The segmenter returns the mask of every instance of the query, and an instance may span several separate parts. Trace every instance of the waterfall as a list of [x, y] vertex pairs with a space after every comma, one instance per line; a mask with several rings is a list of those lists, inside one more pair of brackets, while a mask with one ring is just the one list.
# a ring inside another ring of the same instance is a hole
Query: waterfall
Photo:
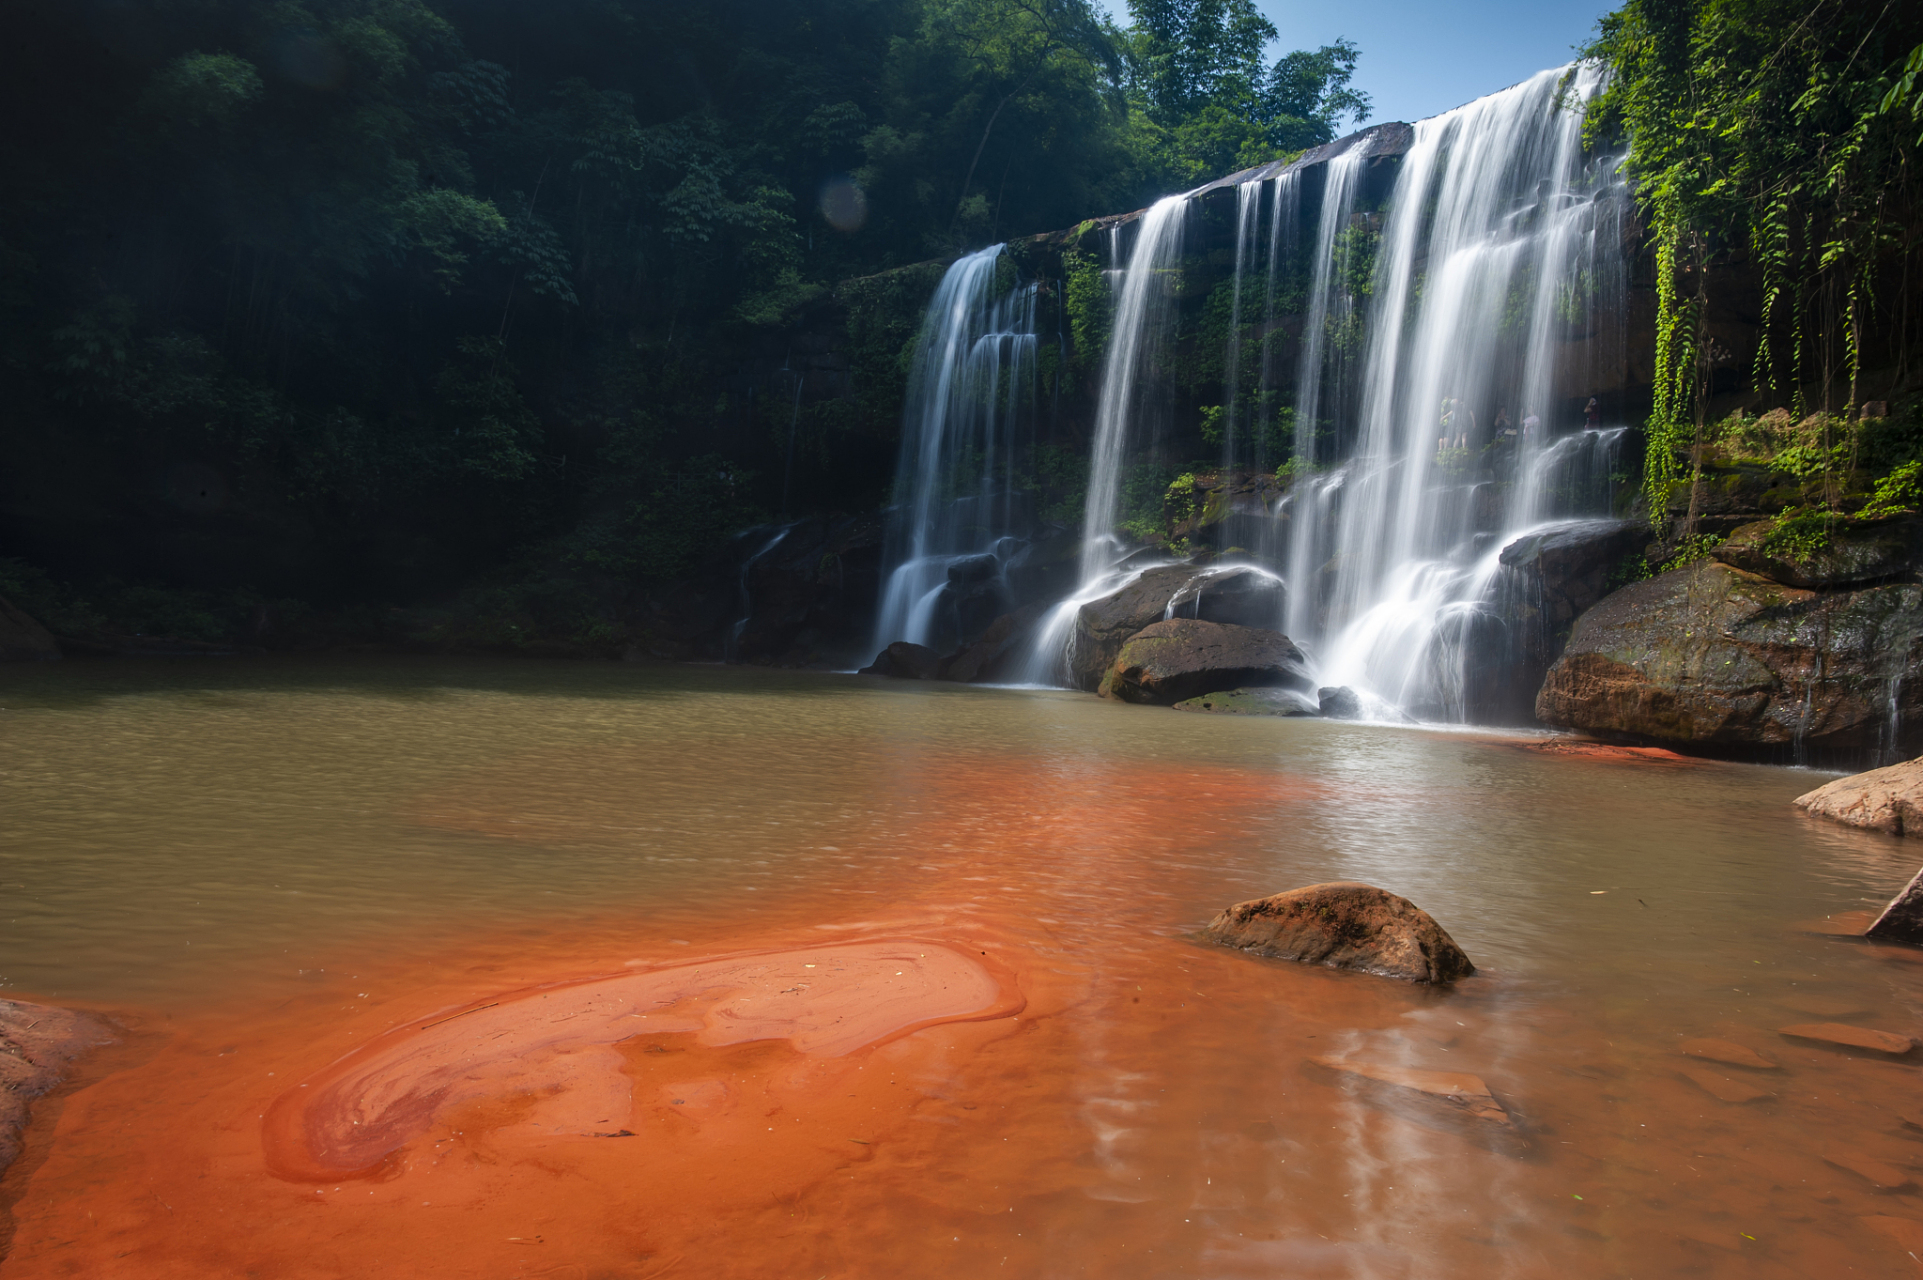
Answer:
[[1237, 207], [1230, 321], [1225, 355], [1223, 452], [1222, 457], [1225, 470], [1234, 466], [1238, 460], [1236, 445], [1238, 408], [1243, 398], [1241, 391], [1241, 356], [1243, 344], [1242, 320], [1245, 267], [1252, 254], [1260, 202], [1261, 182], [1252, 180], [1239, 183], [1237, 190]]
[[[1030, 642], [1020, 678], [1024, 684], [1064, 684], [1075, 617], [1081, 605], [1116, 589], [1145, 566], [1122, 567], [1122, 543], [1114, 533], [1122, 514], [1120, 507], [1123, 465], [1132, 445], [1153, 433], [1166, 396], [1158, 363], [1172, 335], [1172, 294], [1169, 277], [1178, 266], [1188, 197], [1171, 195], [1157, 202], [1142, 215], [1121, 283], [1102, 372], [1091, 451], [1078, 588], [1044, 617]], [[1111, 229], [1111, 261], [1120, 258], [1119, 234]]]
[[[1603, 85], [1600, 71], [1583, 66], [1540, 73], [1519, 85], [1418, 124], [1397, 176], [1373, 270], [1352, 451], [1324, 526], [1295, 506], [1290, 520], [1292, 594], [1301, 603], [1290, 620], [1321, 654], [1324, 681], [1349, 684], [1425, 714], [1461, 719], [1459, 669], [1464, 646], [1487, 643], [1486, 602], [1502, 546], [1551, 515], [1608, 514], [1593, 494], [1565, 502], [1558, 466], [1619, 440], [1621, 433], [1568, 447], [1550, 440], [1596, 386], [1573, 381], [1563, 345], [1570, 337], [1593, 338], [1598, 315], [1622, 296], [1621, 212], [1626, 195], [1612, 158], [1584, 162], [1579, 110]], [[1322, 619], [1306, 619], [1309, 565], [1324, 563], [1315, 539], [1330, 535]], [[1318, 274], [1337, 249], [1327, 193], [1316, 247]], [[1498, 432], [1497, 416], [1541, 422]], [[1306, 356], [1300, 397], [1317, 395]], [[1595, 364], [1574, 371], [1593, 380]]]
[[[1265, 417], [1271, 414], [1281, 372], [1276, 347], [1280, 331], [1278, 306], [1281, 300], [1280, 289], [1286, 284], [1282, 265], [1293, 261], [1298, 253], [1301, 182], [1299, 170], [1289, 169], [1275, 177], [1271, 184], [1270, 233], [1266, 276], [1261, 378], [1258, 402]], [[1272, 461], [1267, 450], [1268, 432], [1259, 428], [1255, 433], [1254, 464], [1258, 470], [1268, 470]]]
[[1032, 284], [1001, 285], [1002, 245], [967, 255], [948, 268], [924, 316], [905, 403], [894, 508], [891, 512], [884, 583], [874, 648], [899, 640], [940, 647], [960, 639], [967, 625], [956, 609], [958, 595], [991, 596], [1006, 590], [1001, 574], [1031, 528], [1022, 483], [1035, 393], [1036, 287]]
[[1187, 196], [1170, 196], [1158, 201], [1142, 216], [1118, 298], [1102, 374], [1094, 427], [1085, 515], [1081, 583], [1085, 587], [1108, 574], [1118, 557], [1113, 531], [1118, 523], [1123, 462], [1132, 443], [1138, 440], [1144, 420], [1153, 418], [1162, 389], [1155, 365], [1169, 336], [1171, 292], [1167, 276], [1178, 264]]

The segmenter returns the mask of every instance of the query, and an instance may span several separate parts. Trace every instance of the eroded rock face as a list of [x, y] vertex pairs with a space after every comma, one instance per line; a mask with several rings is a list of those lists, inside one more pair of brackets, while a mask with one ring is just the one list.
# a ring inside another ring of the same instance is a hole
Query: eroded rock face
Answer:
[[1796, 798], [1793, 804], [1813, 814], [1856, 826], [1890, 834], [1923, 836], [1923, 758], [1840, 778]]
[[1104, 696], [1137, 703], [1168, 705], [1218, 689], [1238, 687], [1306, 688], [1309, 683], [1305, 657], [1288, 638], [1277, 632], [1178, 617], [1148, 625], [1125, 643], [1098, 691]]
[[1475, 973], [1474, 965], [1433, 917], [1404, 898], [1368, 884], [1332, 881], [1230, 906], [1212, 921], [1202, 936], [1220, 944], [1266, 956], [1359, 971], [1419, 983], [1443, 983]]
[[1707, 745], [1792, 746], [1854, 754], [1885, 749], [1893, 720], [1901, 726], [1900, 750], [1923, 748], [1923, 744], [1923, 587], [1911, 581], [1826, 593], [1786, 586], [1716, 561], [1706, 561], [1618, 590], [1578, 619], [1562, 657], [1551, 667], [1536, 701], [1536, 716], [1549, 725]]
[[82, 1052], [112, 1039], [105, 1024], [83, 1013], [35, 1004], [0, 999], [0, 1172], [19, 1154], [21, 1135], [27, 1123], [30, 1103], [55, 1086]]
[[1276, 576], [1249, 566], [1194, 571], [1191, 580], [1176, 592], [1170, 602], [1171, 615], [1256, 628], [1272, 628], [1283, 619], [1287, 595], [1282, 583]]
[[1804, 562], [1764, 550], [1764, 539], [1777, 524], [1774, 520], [1756, 521], [1733, 530], [1726, 541], [1710, 551], [1718, 561], [1789, 586], [1816, 589], [1858, 585], [1910, 576], [1923, 544], [1923, 522], [1906, 518], [1862, 525], [1839, 523], [1826, 547]]
[[61, 656], [61, 650], [51, 634], [36, 620], [0, 596], [0, 662], [58, 660]]
[[943, 660], [940, 669], [941, 678], [960, 682], [993, 681], [1006, 678], [1010, 674], [1009, 667], [1019, 658], [1022, 647], [1045, 608], [1037, 603], [1003, 615], [991, 622], [978, 640]]
[[1096, 690], [1127, 640], [1152, 623], [1162, 620], [1172, 598], [1196, 575], [1194, 567], [1186, 565], [1167, 565], [1149, 569], [1111, 595], [1085, 604], [1078, 610], [1069, 660], [1070, 673], [1077, 686], [1090, 691]]
[[897, 641], [887, 646], [868, 667], [862, 668], [857, 674], [889, 676], [897, 678], [922, 680], [937, 678], [942, 662], [941, 656], [928, 647], [903, 641]]

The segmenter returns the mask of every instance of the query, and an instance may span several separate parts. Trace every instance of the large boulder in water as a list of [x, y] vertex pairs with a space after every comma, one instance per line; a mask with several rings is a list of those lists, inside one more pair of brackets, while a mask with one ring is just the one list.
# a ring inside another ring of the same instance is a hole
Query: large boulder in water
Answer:
[[1185, 617], [1263, 629], [1272, 628], [1283, 622], [1286, 594], [1281, 580], [1273, 574], [1251, 566], [1231, 566], [1195, 571], [1189, 582], [1179, 589], [1169, 601], [1168, 612], [1172, 617]]
[[51, 634], [36, 620], [0, 596], [0, 661], [41, 661], [58, 660], [61, 656], [61, 650]]
[[872, 664], [859, 670], [859, 675], [877, 675], [908, 679], [933, 679], [939, 675], [942, 664], [942, 657], [929, 647], [904, 641], [897, 641], [888, 645], [876, 658]]
[[1187, 618], [1176, 618], [1153, 623], [1126, 641], [1098, 691], [1104, 696], [1139, 703], [1169, 705], [1218, 689], [1241, 687], [1307, 688], [1310, 683], [1304, 655], [1287, 637], [1277, 632]]
[[1798, 797], [1793, 803], [1811, 813], [1851, 825], [1896, 835], [1923, 836], [1923, 758], [1838, 779]]
[[1207, 940], [1260, 955], [1363, 972], [1420, 983], [1443, 983], [1475, 973], [1474, 966], [1445, 930], [1428, 914], [1403, 897], [1363, 883], [1331, 881], [1233, 905], [1220, 913], [1202, 933]]
[[1893, 724], [1899, 728], [1906, 755], [1923, 748], [1923, 586], [1906, 581], [1853, 590], [1817, 591], [1789, 587], [1712, 560], [1636, 583], [1612, 594], [1578, 620], [1562, 656], [1550, 669], [1535, 703], [1538, 717], [1549, 725], [1707, 746], [1741, 748], [1804, 746], [1818, 752], [1859, 755], [1885, 747]]
[[1077, 613], [1068, 661], [1071, 677], [1078, 687], [1092, 691], [1097, 689], [1125, 642], [1150, 624], [1163, 619], [1174, 596], [1196, 575], [1194, 567], [1186, 565], [1165, 565], [1147, 569], [1109, 595], [1082, 605]]
[[1271, 574], [1247, 566], [1207, 567], [1180, 564], [1151, 567], [1111, 594], [1082, 605], [1077, 614], [1068, 665], [1075, 685], [1086, 690], [1098, 690], [1125, 642], [1156, 621], [1180, 617], [1252, 627], [1270, 627], [1282, 619], [1284, 597], [1282, 583]]
[[980, 638], [942, 661], [939, 673], [941, 678], [961, 682], [992, 681], [1005, 679], [1014, 673], [1010, 669], [1019, 658], [1024, 645], [1046, 607], [1039, 604], [1032, 604], [997, 618], [985, 629]]

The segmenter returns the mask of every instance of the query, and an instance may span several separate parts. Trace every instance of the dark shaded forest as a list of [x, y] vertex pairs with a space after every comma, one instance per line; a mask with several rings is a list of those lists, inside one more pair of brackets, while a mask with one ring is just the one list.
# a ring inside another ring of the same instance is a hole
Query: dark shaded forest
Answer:
[[870, 510], [887, 500], [900, 404], [884, 393], [913, 336], [913, 306], [871, 307], [864, 336], [882, 393], [824, 398], [806, 387], [795, 342], [846, 281], [1105, 213], [1327, 140], [1369, 110], [1348, 85], [1359, 51], [1348, 43], [1271, 58], [1279, 36], [1246, 0], [1134, 0], [1127, 29], [1099, 18], [1084, 0], [550, 0], [10, 0], [0, 8], [0, 161], [9, 178], [0, 192], [0, 590], [46, 621], [72, 650], [128, 634], [268, 645], [378, 641], [393, 606], [448, 601], [591, 639], [613, 594], [684, 574], [736, 530], [786, 512]]

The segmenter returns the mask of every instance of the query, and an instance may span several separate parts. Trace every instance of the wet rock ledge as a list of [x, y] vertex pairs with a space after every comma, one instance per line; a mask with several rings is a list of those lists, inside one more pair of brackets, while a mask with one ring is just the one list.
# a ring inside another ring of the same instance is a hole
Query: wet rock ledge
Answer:
[[0, 1000], [0, 1171], [4, 1171], [19, 1154], [31, 1103], [59, 1083], [82, 1052], [112, 1040], [107, 1024], [83, 1013], [30, 1003]]

